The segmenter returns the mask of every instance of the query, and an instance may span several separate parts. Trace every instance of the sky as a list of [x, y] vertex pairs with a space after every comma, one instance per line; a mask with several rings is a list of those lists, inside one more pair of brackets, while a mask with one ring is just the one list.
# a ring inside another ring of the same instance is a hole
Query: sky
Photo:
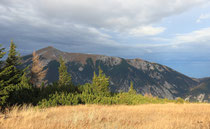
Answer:
[[35, 50], [49, 46], [52, 46], [62, 51], [71, 52], [108, 55], [109, 56], [115, 56], [125, 58], [138, 58], [168, 66], [188, 76], [197, 78], [210, 77], [210, 2], [209, 0], [0, 0], [0, 43], [8, 50], [11, 39], [17, 46], [17, 50], [23, 55], [28, 54]]

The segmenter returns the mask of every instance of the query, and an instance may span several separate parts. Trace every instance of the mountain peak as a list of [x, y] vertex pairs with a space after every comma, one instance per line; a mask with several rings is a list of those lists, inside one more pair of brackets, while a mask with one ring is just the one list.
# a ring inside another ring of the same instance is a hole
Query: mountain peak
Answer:
[[57, 49], [52, 46], [48, 46], [48, 47], [43, 48], [37, 51], [37, 52], [41, 51], [39, 52], [44, 51], [57, 50], [59, 49]]
[[37, 53], [40, 53], [54, 51], [54, 52], [57, 51], [61, 51], [57, 49], [52, 46], [50, 46], [37, 50]]
[[48, 46], [48, 47], [43, 48], [37, 51], [37, 53], [43, 57], [47, 58], [51, 58], [56, 59], [63, 55], [64, 52], [61, 51], [57, 49], [52, 46]]
[[49, 47], [45, 47], [48, 49], [56, 49], [52, 46], [47, 46]]

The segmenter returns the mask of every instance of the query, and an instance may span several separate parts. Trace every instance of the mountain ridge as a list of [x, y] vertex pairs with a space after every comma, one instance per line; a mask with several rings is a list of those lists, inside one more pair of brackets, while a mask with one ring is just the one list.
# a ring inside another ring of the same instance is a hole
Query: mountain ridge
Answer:
[[[67, 52], [63, 52], [51, 46], [38, 50], [37, 52], [40, 56], [40, 59], [45, 67], [48, 68], [48, 72], [46, 76], [46, 80], [50, 82], [56, 81], [58, 78], [58, 71], [59, 63], [58, 63], [60, 56], [64, 59], [68, 67], [68, 71], [72, 76], [72, 81], [76, 84], [82, 84], [91, 82], [93, 76], [93, 72], [98, 70], [99, 65], [106, 75], [110, 77], [110, 88], [112, 92], [128, 91], [131, 80], [134, 84], [134, 87], [138, 93], [145, 94], [152, 94], [153, 96], [157, 96], [162, 98], [166, 98], [173, 99], [180, 96], [183, 96], [193, 88], [197, 86], [203, 79], [197, 79], [191, 78], [168, 67], [157, 63], [152, 63], [138, 58], [132, 59], [126, 59], [118, 57], [109, 56], [92, 54], [72, 53]], [[32, 63], [31, 59], [33, 55], [28, 55], [23, 57], [23, 66], [26, 66]]]

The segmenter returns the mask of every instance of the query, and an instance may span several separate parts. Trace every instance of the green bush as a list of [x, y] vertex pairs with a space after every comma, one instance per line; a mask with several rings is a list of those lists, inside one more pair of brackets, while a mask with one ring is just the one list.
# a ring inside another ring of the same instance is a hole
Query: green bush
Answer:
[[175, 99], [177, 100], [174, 102], [179, 103], [184, 103], [185, 101], [185, 100], [179, 97]]
[[49, 95], [49, 99], [43, 99], [37, 104], [41, 107], [49, 107], [53, 106], [68, 105], [75, 105], [79, 104], [80, 101], [79, 96], [80, 95], [71, 94], [73, 93], [59, 92], [61, 93], [56, 92], [55, 94], [51, 94]]

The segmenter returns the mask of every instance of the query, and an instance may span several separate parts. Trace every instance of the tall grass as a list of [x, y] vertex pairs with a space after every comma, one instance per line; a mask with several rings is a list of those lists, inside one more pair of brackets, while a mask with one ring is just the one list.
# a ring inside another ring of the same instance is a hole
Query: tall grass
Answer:
[[7, 117], [5, 119], [3, 114], [0, 115], [0, 129], [210, 129], [210, 104], [147, 104], [145, 105], [138, 105], [134, 106], [122, 105], [113, 105], [109, 106], [99, 105], [88, 105], [66, 106], [56, 107], [41, 109], [26, 106], [22, 108], [14, 107], [11, 111], [7, 113]]

